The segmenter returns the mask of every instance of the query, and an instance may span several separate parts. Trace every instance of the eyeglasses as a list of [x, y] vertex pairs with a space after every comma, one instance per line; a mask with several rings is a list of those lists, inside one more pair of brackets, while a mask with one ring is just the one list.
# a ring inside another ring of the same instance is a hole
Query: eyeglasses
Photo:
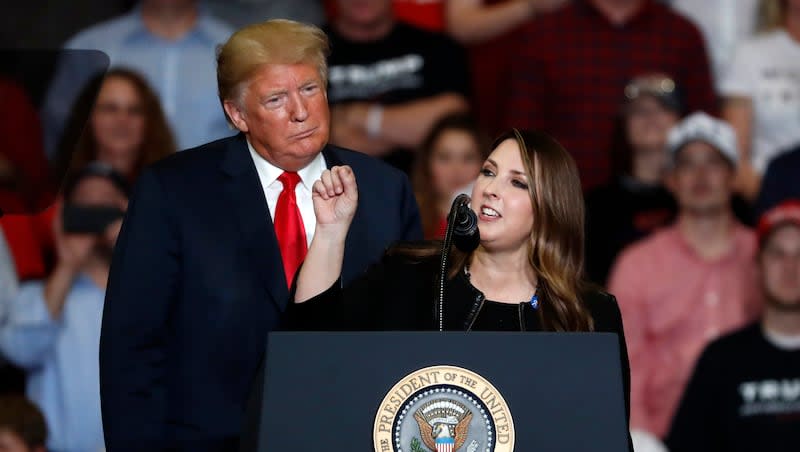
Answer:
[[634, 78], [625, 88], [625, 95], [628, 100], [635, 100], [640, 96], [646, 94], [654, 95], [660, 97], [666, 97], [675, 95], [676, 83], [670, 78], [663, 75], [652, 75]]
[[135, 104], [130, 104], [128, 105], [110, 102], [103, 102], [95, 105], [95, 112], [103, 114], [115, 114], [124, 113], [131, 116], [139, 116], [144, 115], [144, 109], [141, 105]]

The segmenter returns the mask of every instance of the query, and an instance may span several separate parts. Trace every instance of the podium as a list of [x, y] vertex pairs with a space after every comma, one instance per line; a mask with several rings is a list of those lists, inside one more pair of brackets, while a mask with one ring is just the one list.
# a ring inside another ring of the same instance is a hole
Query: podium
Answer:
[[608, 333], [395, 332], [278, 332], [270, 334], [263, 380], [255, 383], [263, 386], [256, 436], [258, 452], [291, 450], [320, 451], [441, 452], [570, 451], [615, 452], [628, 450], [628, 437], [617, 335]]

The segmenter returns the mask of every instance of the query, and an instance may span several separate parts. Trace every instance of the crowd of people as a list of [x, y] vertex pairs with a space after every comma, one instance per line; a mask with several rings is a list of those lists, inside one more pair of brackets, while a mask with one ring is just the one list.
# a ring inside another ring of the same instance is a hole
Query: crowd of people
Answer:
[[[141, 0], [126, 14], [73, 33], [37, 106], [20, 81], [0, 75], [0, 141], [0, 331], [0, 402], [0, 451], [152, 450], [166, 428], [174, 438], [195, 439], [193, 429], [212, 431], [222, 449], [242, 425], [248, 386], [262, 359], [264, 332], [282, 327], [284, 312], [314, 312], [334, 281], [352, 284], [397, 241], [443, 239], [452, 200], [460, 194], [504, 200], [487, 204], [480, 250], [460, 260], [468, 277], [461, 284], [480, 288], [489, 300], [526, 299], [539, 293], [560, 311], [528, 312], [532, 330], [591, 331], [598, 315], [598, 330], [620, 331], [623, 366], [630, 364], [629, 424], [636, 451], [789, 451], [800, 442], [800, 105], [800, 0], [395, 0], [245, 1]], [[358, 183], [358, 210], [327, 211], [317, 197], [344, 196]], [[339, 320], [368, 329], [395, 328], [404, 314], [365, 320], [355, 313]], [[521, 250], [510, 260], [531, 263], [532, 270], [508, 264], [519, 293], [485, 262], [503, 263], [512, 247]], [[81, 48], [104, 51], [110, 65], [78, 64]], [[564, 252], [559, 269], [536, 247], [539, 239]], [[623, 323], [597, 305], [610, 294]], [[515, 226], [512, 235], [493, 230], [496, 217]], [[293, 282], [301, 297], [316, 306], [293, 306]], [[475, 329], [499, 329], [487, 313]], [[506, 193], [495, 186], [513, 166]], [[587, 310], [570, 304], [590, 292]], [[176, 350], [184, 351], [177, 363], [161, 366]], [[401, 298], [402, 285], [381, 296]], [[403, 329], [428, 325], [415, 317]], [[570, 230], [584, 251], [570, 246]], [[316, 287], [307, 275], [318, 267]], [[332, 321], [335, 314], [308, 314]]]

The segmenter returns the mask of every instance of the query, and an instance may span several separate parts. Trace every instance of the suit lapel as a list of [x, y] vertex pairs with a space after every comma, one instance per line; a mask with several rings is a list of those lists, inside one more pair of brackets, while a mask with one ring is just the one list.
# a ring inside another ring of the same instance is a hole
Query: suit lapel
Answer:
[[282, 312], [286, 308], [289, 294], [285, 279], [280, 251], [265, 196], [255, 166], [249, 153], [245, 137], [240, 133], [229, 145], [221, 169], [228, 177], [225, 189], [229, 198], [235, 218], [238, 223], [242, 241], [248, 253], [256, 274], [264, 285], [272, 300]]

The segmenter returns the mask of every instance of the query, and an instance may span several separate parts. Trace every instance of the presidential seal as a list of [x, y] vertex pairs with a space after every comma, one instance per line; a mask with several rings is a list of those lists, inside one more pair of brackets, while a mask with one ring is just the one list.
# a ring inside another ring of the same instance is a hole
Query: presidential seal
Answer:
[[415, 371], [402, 379], [390, 390], [378, 409], [373, 429], [374, 451], [381, 452], [510, 452], [514, 450], [514, 427], [509, 407], [497, 389], [483, 377], [469, 370], [452, 366], [434, 366]]

